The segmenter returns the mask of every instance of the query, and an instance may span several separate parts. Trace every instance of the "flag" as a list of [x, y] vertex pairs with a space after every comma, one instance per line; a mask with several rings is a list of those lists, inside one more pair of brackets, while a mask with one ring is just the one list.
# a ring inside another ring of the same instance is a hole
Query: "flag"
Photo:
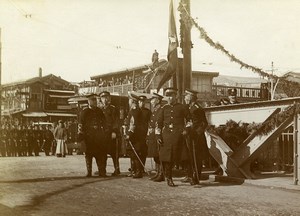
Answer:
[[173, 75], [176, 71], [177, 67], [177, 61], [178, 57], [177, 54], [178, 40], [176, 30], [175, 17], [174, 13], [173, 0], [170, 0], [169, 22], [168, 39], [169, 39], [168, 52], [167, 58], [168, 60], [168, 64], [162, 78], [159, 83], [157, 89], [157, 91], [158, 93], [163, 84], [168, 81]]

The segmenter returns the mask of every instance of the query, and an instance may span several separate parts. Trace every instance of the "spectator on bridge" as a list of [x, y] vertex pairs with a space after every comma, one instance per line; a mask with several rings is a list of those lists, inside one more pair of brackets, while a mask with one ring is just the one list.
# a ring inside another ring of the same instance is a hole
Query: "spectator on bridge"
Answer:
[[114, 84], [115, 85], [121, 85], [121, 83], [119, 79], [120, 78], [117, 78]]
[[215, 102], [214, 105], [218, 106], [222, 105], [226, 105], [237, 104], [240, 102], [238, 102], [236, 96], [237, 98], [237, 90], [236, 88], [232, 89], [230, 89], [232, 88], [228, 89], [228, 97], [226, 98], [221, 98], [220, 101]]
[[103, 82], [102, 78], [100, 78], [98, 86], [100, 87], [104, 87], [104, 80]]

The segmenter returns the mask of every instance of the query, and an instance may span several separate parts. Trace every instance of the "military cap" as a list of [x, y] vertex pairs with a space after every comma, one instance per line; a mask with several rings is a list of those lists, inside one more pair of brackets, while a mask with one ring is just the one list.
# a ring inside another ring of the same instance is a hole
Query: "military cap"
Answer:
[[237, 94], [237, 89], [233, 88], [235, 89], [228, 89], [228, 95], [231, 96], [236, 96]]
[[142, 95], [139, 96], [139, 101], [144, 101], [148, 98], [146, 96]]
[[101, 97], [110, 96], [110, 92], [106, 91], [102, 91], [99, 95], [99, 97]]
[[152, 93], [151, 98], [149, 99], [157, 98], [161, 100], [162, 100], [163, 96], [159, 94], [155, 93]]
[[90, 94], [86, 96], [88, 99], [93, 99], [97, 98], [97, 95], [93, 93], [94, 94]]
[[198, 92], [193, 90], [187, 89], [186, 88], [184, 96], [185, 95], [187, 95], [188, 94], [192, 96], [197, 97]]
[[177, 90], [178, 91], [176, 88], [170, 87], [169, 88], [165, 88], [164, 91], [165, 95], [168, 96], [169, 96], [173, 94], [177, 94]]

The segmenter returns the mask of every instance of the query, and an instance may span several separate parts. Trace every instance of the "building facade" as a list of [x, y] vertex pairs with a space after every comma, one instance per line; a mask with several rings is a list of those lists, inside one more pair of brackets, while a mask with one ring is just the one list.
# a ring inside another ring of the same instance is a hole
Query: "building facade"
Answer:
[[52, 74], [43, 77], [40, 72], [39, 76], [27, 80], [5, 84], [1, 86], [1, 120], [12, 121], [19, 121], [24, 124], [28, 124], [31, 122], [43, 122], [47, 121], [51, 122], [60, 119], [66, 119], [76, 117], [76, 115], [72, 112], [71, 107], [68, 103], [68, 98], [75, 95], [76, 89], [69, 82], [58, 77]]

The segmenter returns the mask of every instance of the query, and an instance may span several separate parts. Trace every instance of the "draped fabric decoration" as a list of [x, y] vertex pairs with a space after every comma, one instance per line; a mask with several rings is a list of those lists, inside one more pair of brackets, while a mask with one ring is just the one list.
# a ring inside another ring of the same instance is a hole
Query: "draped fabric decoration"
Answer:
[[177, 63], [178, 59], [177, 53], [178, 41], [176, 29], [175, 19], [173, 3], [173, 0], [171, 0], [170, 3], [169, 27], [168, 34], [169, 41], [168, 50], [168, 54], [167, 56], [168, 62], [165, 72], [164, 70], [163, 76], [159, 83], [157, 87], [157, 93], [163, 85], [171, 78], [176, 71], [177, 67]]
[[259, 74], [260, 76], [270, 78], [276, 78], [276, 76], [269, 74], [265, 72], [261, 69], [257, 67], [253, 66], [250, 65], [245, 63], [236, 57], [227, 50], [225, 49], [223, 45], [218, 42], [214, 42], [213, 39], [210, 38], [207, 33], [190, 15], [183, 4], [180, 3], [178, 9], [181, 13], [185, 15], [186, 16], [182, 16], [183, 18], [188, 19], [186, 22], [190, 22], [199, 30], [200, 34], [200, 38], [203, 39], [212, 47], [223, 52], [226, 56], [228, 56], [231, 61], [236, 63], [239, 64], [241, 69], [244, 68], [248, 69], [254, 72]]

